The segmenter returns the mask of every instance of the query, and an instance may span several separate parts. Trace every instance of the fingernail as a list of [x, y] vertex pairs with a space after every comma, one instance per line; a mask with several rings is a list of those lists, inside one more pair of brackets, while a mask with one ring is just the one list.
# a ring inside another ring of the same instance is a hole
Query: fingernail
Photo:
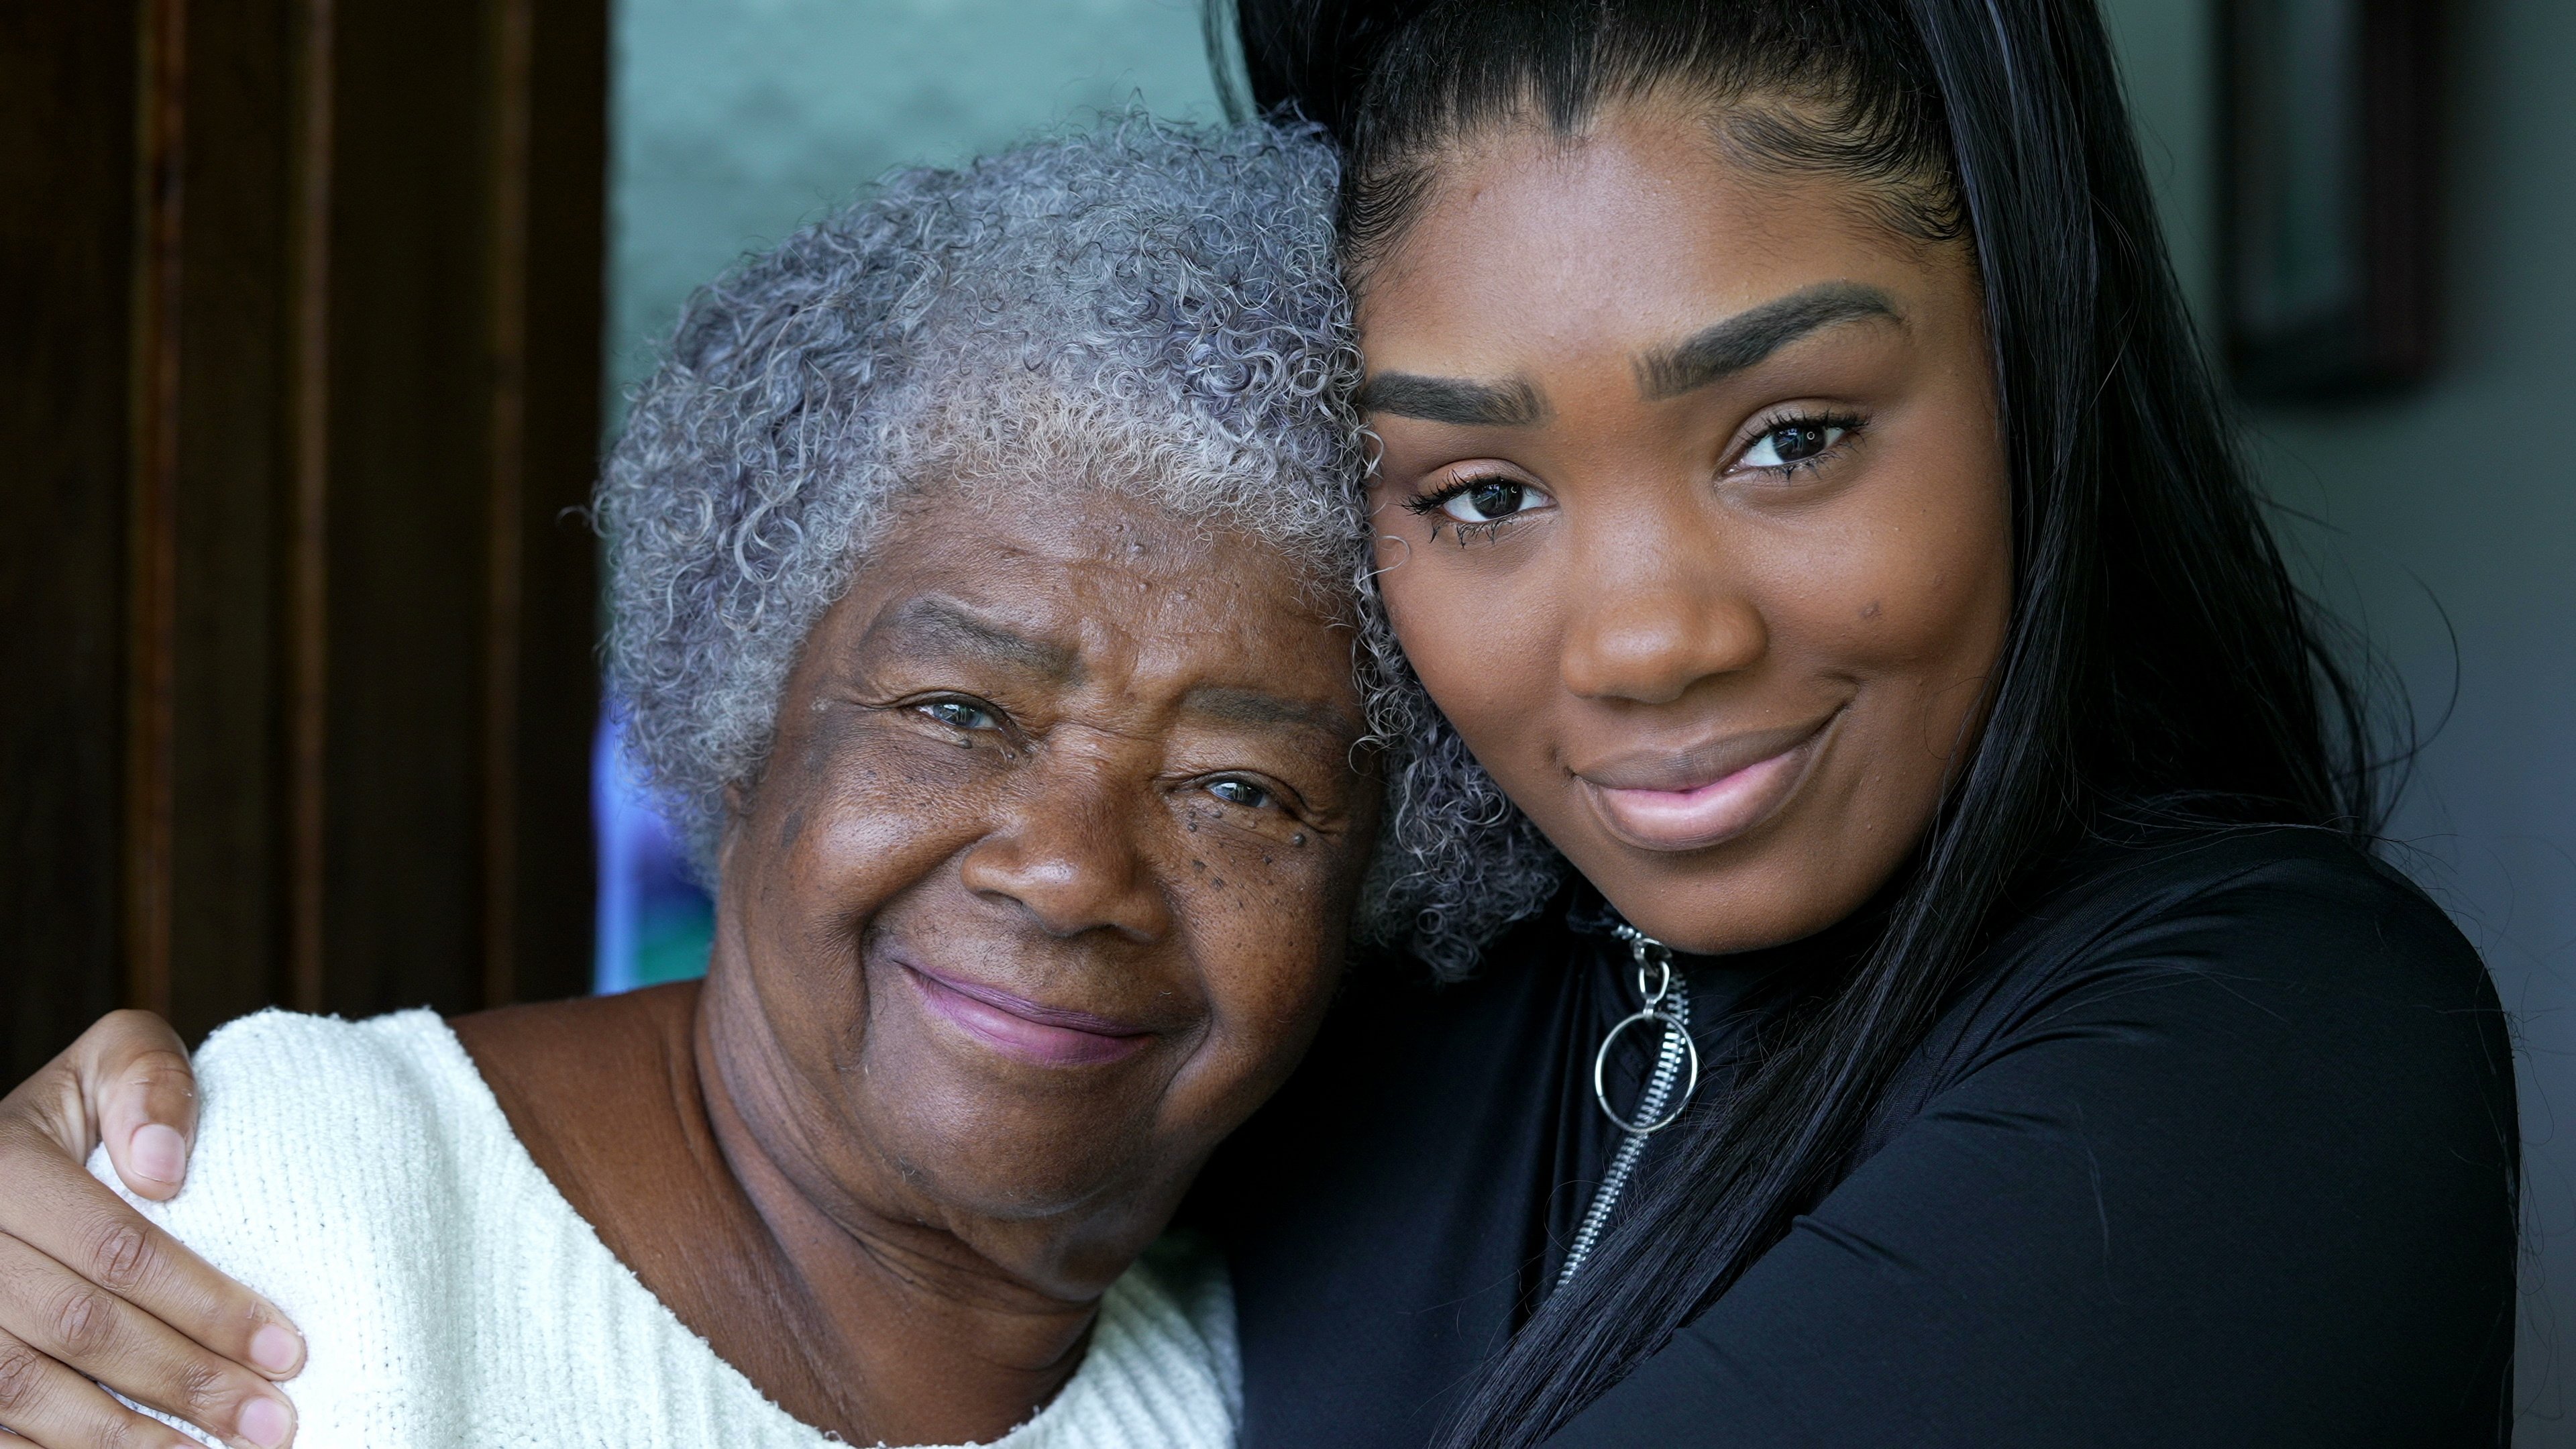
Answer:
[[158, 1182], [175, 1184], [181, 1180], [184, 1170], [185, 1144], [179, 1133], [169, 1126], [153, 1123], [139, 1127], [129, 1140], [129, 1160], [138, 1174]]
[[295, 1369], [301, 1355], [302, 1345], [298, 1337], [288, 1329], [274, 1324], [267, 1324], [258, 1329], [250, 1342], [249, 1349], [253, 1366], [270, 1373], [283, 1374]]
[[238, 1435], [263, 1449], [275, 1449], [286, 1441], [292, 1429], [292, 1417], [287, 1407], [275, 1399], [260, 1397], [249, 1401], [240, 1414]]

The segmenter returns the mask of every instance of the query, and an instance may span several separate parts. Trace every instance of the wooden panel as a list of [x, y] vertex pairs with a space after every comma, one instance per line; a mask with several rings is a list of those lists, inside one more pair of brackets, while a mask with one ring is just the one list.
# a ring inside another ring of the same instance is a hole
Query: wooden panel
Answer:
[[123, 516], [129, 394], [127, 311], [133, 244], [136, 12], [130, 5], [0, 5], [0, 461], [0, 490], [12, 518], [0, 547], [0, 663], [12, 691], [0, 718], [0, 841], [8, 853], [0, 893], [0, 1069], [13, 1078], [57, 1049], [73, 1024], [114, 1006], [121, 988], [117, 933], [120, 833]]
[[529, 138], [525, 179], [529, 245], [524, 292], [527, 397], [520, 510], [522, 591], [515, 736], [515, 798], [492, 828], [517, 842], [513, 936], [505, 992], [516, 999], [544, 999], [586, 991], [593, 968], [595, 866], [590, 825], [590, 743], [599, 708], [597, 541], [583, 516], [601, 447], [599, 338], [603, 335], [609, 15], [605, 5], [531, 4]]
[[0, 433], [23, 528], [0, 542], [1, 594], [21, 622], [7, 645], [18, 689], [0, 734], [12, 868], [0, 888], [0, 930], [23, 949], [0, 980], [0, 1071], [15, 1076], [117, 1000], [164, 1009], [189, 1036], [270, 1001], [359, 1014], [424, 1003], [448, 1010], [582, 988], [591, 923], [586, 753], [595, 705], [593, 542], [559, 516], [586, 496], [596, 451], [606, 24], [602, 0], [424, 6], [384, 0], [132, 0], [124, 6], [12, 6], [0, 20]]
[[170, 1004], [176, 740], [176, 657], [181, 289], [186, 160], [187, 0], [143, 0], [139, 27], [133, 268], [127, 324], [131, 335], [126, 541], [122, 896], [125, 1002], [167, 1014]]
[[184, 102], [186, 140], [180, 168], [182, 254], [175, 296], [175, 611], [169, 667], [172, 687], [170, 902], [167, 1011], [194, 1032], [278, 999], [285, 981], [282, 742], [279, 574], [287, 479], [289, 232], [293, 156], [292, 9], [287, 0], [196, 1], [188, 18]]
[[480, 1004], [480, 963], [480, 755], [488, 416], [487, 327], [491, 58], [485, 6], [344, 4], [338, 16], [332, 356], [327, 792], [326, 1008], [352, 1016], [425, 1003], [452, 1012]]

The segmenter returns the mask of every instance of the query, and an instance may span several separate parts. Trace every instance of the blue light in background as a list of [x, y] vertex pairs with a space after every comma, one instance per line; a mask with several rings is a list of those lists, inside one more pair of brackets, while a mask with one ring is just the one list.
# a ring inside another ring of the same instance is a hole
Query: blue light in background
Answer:
[[713, 904], [690, 875], [684, 850], [623, 758], [617, 710], [605, 710], [594, 741], [592, 792], [599, 872], [595, 992], [606, 994], [704, 975], [713, 931]]

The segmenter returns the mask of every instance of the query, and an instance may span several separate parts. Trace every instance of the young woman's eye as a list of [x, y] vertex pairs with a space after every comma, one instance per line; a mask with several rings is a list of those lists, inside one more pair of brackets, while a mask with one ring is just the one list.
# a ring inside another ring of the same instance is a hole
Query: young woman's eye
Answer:
[[1001, 721], [993, 710], [969, 700], [951, 698], [929, 701], [917, 707], [926, 715], [936, 721], [962, 731], [981, 731], [997, 728]]
[[1265, 808], [1275, 802], [1276, 797], [1270, 790], [1252, 781], [1236, 777], [1226, 777], [1211, 782], [1205, 787], [1209, 793], [1230, 804], [1253, 809]]
[[1496, 477], [1465, 481], [1444, 492], [1439, 501], [1440, 511], [1457, 522], [1468, 524], [1489, 523], [1544, 506], [1547, 498], [1533, 487], [1512, 479]]
[[1849, 434], [1849, 425], [1822, 419], [1794, 419], [1775, 426], [1755, 440], [1742, 457], [1743, 465], [1759, 468], [1788, 469], [1814, 460]]

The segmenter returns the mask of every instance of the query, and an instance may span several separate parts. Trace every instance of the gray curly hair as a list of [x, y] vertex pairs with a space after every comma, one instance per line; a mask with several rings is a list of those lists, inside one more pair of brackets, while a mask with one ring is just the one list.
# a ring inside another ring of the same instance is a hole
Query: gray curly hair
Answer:
[[732, 789], [757, 787], [789, 666], [813, 624], [845, 589], [898, 505], [924, 486], [1071, 479], [1145, 499], [1194, 524], [1268, 539], [1320, 589], [1338, 598], [1358, 633], [1357, 665], [1388, 808], [1356, 924], [1363, 938], [1408, 947], [1444, 976], [1463, 973], [1487, 939], [1546, 902], [1564, 864], [1479, 767], [1406, 667], [1373, 588], [1361, 486], [1367, 438], [1351, 403], [1360, 363], [1332, 248], [1336, 153], [1312, 131], [1252, 124], [1204, 131], [1132, 116], [953, 169], [897, 172], [850, 208], [745, 261], [691, 298], [607, 463], [596, 502], [610, 557], [608, 675], [624, 711], [626, 748], [703, 873], [710, 876]]

